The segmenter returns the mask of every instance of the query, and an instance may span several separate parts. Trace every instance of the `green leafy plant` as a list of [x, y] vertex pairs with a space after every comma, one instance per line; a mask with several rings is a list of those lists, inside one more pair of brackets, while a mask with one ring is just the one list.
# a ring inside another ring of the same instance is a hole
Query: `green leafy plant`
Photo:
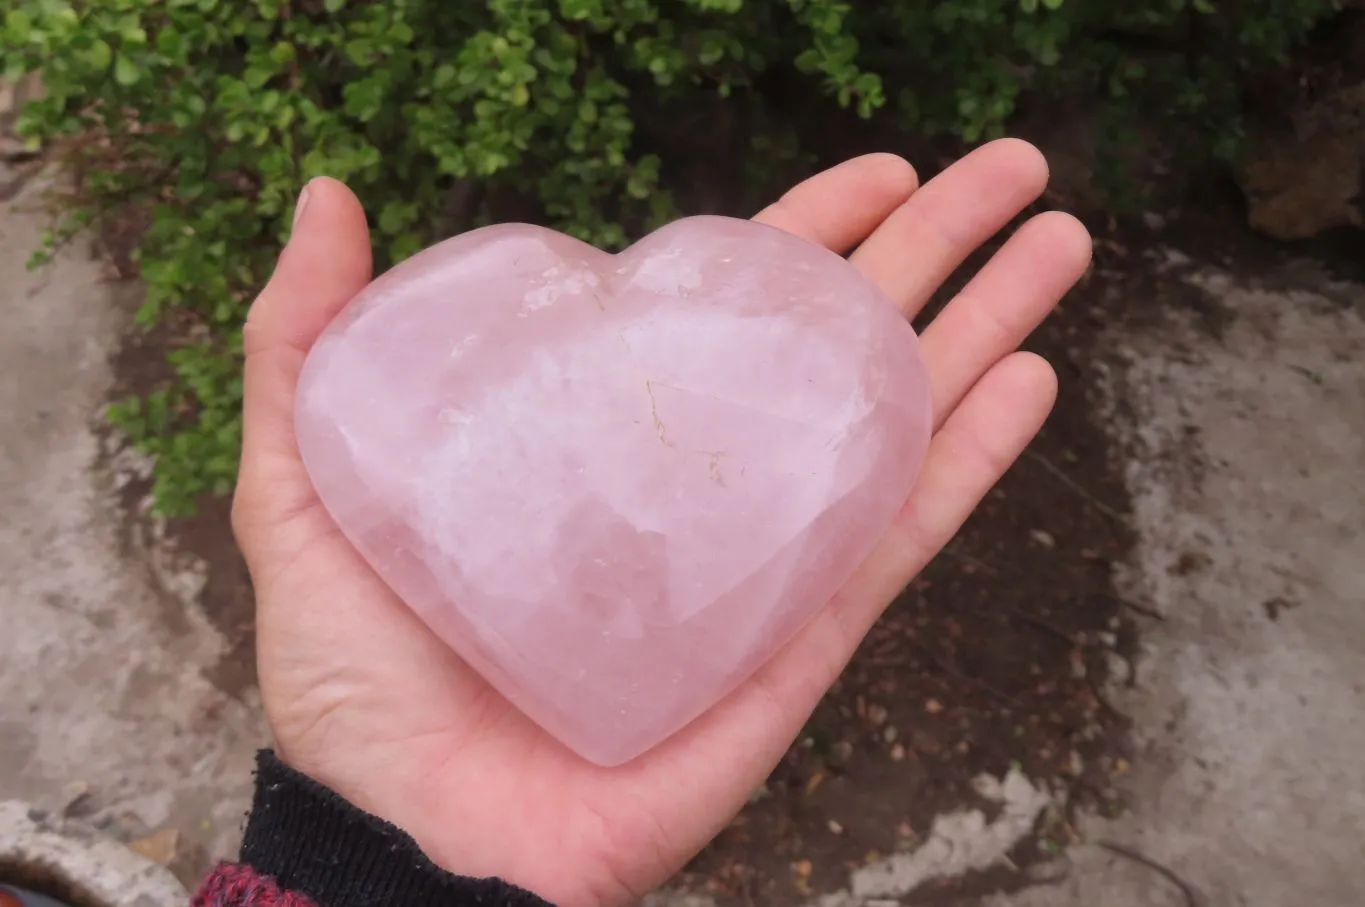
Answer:
[[[349, 182], [370, 213], [380, 266], [401, 260], [444, 234], [491, 218], [498, 198], [513, 197], [533, 205], [531, 216], [607, 248], [677, 213], [668, 176], [681, 162], [654, 124], [678, 112], [762, 107], [777, 85], [811, 99], [807, 107], [842, 107], [919, 132], [952, 134], [971, 142], [1001, 134], [1022, 92], [1045, 90], [1097, 91], [1138, 108], [1160, 104], [1210, 132], [1210, 145], [1234, 134], [1238, 74], [1281, 55], [1334, 4], [1328, 0], [1242, 0], [1236, 5], [1200, 0], [1116, 4], [1092, 0], [953, 0], [854, 4], [851, 0], [309, 0], [1, 0], [0, 58], [9, 79], [40, 69], [47, 92], [20, 117], [23, 136], [60, 147], [80, 177], [46, 251], [78, 231], [129, 218], [145, 222], [134, 257], [147, 290], [138, 322], [170, 337], [170, 377], [164, 386], [113, 406], [110, 418], [156, 459], [155, 498], [163, 513], [186, 513], [201, 495], [231, 490], [240, 435], [240, 329], [249, 301], [268, 275], [300, 186], [316, 174]], [[790, 131], [772, 116], [748, 144], [751, 153], [793, 160]]]

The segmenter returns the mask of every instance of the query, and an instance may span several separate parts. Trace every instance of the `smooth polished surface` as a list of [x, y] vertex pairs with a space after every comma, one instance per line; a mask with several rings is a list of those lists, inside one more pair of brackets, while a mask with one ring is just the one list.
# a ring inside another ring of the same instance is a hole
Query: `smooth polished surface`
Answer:
[[485, 227], [435, 246], [379, 278], [349, 305], [314, 345], [301, 377], [296, 414], [300, 449], [318, 494], [340, 528], [395, 593], [484, 677], [546, 731], [590, 761], [607, 766], [629, 761], [685, 726], [751, 674], [826, 604], [875, 545], [904, 503], [924, 457], [931, 427], [929, 386], [914, 333], [889, 299], [840, 256], [773, 228], [730, 218], [696, 217], [674, 222], [615, 257], [555, 232], [524, 225]]

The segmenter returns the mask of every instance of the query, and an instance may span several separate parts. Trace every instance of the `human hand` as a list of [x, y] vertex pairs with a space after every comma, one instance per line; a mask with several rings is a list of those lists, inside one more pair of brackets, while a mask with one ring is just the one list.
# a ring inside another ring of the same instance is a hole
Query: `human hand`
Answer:
[[[371, 280], [370, 249], [365, 216], [354, 196], [335, 180], [312, 182], [275, 274], [252, 308], [247, 324], [243, 458], [232, 520], [256, 589], [259, 675], [264, 700], [281, 758], [355, 804], [407, 831], [439, 866], [463, 876], [498, 876], [564, 907], [624, 903], [665, 881], [725, 826], [774, 767], [883, 609], [946, 543], [1042, 425], [1055, 397], [1055, 376], [1044, 360], [1015, 350], [1089, 265], [1090, 240], [1082, 224], [1062, 213], [1041, 214], [1024, 225], [922, 333], [922, 350], [931, 378], [936, 426], [930, 451], [912, 495], [882, 542], [835, 599], [758, 673], [678, 735], [631, 763], [611, 770], [590, 765], [556, 743], [485, 683], [393, 595], [338, 530], [312, 489], [292, 432], [295, 388], [308, 349], [333, 316]], [[978, 149], [920, 189], [910, 165], [888, 154], [857, 158], [799, 185], [757, 219], [845, 253], [912, 317], [965, 257], [1042, 194], [1047, 166], [1035, 148], [1008, 139]]]

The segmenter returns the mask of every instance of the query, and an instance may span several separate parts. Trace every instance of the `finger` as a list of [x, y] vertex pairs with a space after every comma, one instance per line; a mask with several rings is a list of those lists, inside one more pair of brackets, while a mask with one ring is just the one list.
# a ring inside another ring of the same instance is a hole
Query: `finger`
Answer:
[[303, 355], [288, 347], [277, 347], [252, 355], [244, 375], [244, 387], [242, 452], [232, 506], [232, 521], [239, 545], [250, 558], [255, 536], [261, 532], [268, 534], [295, 515], [310, 508], [316, 498], [299, 455], [293, 424], [294, 395], [303, 363]]
[[913, 318], [937, 289], [976, 248], [1000, 230], [1044, 192], [1048, 178], [1047, 162], [1036, 148], [1021, 140], [1005, 139], [983, 145], [936, 176], [887, 217], [850, 258]]
[[359, 201], [343, 183], [326, 177], [314, 179], [305, 187], [297, 205], [293, 233], [278, 262], [274, 274], [249, 311], [244, 333], [247, 355], [282, 344], [304, 354], [338, 311], [371, 280], [372, 256], [365, 213]]
[[1092, 246], [1088, 231], [1080, 221], [1062, 212], [1048, 212], [1030, 220], [1004, 245], [958, 295], [927, 326], [922, 335], [922, 351], [930, 376], [936, 430], [940, 426], [987, 369], [1017, 348], [1083, 275], [1090, 263]]
[[241, 541], [247, 526], [273, 526], [311, 503], [313, 493], [299, 458], [293, 430], [294, 393], [308, 348], [340, 309], [368, 283], [372, 272], [372, 256], [364, 210], [349, 189], [335, 180], [322, 178], [312, 181], [301, 196], [293, 232], [269, 282], [251, 308], [244, 331], [245, 356], [242, 457], [232, 517]]
[[755, 220], [784, 230], [843, 254], [861, 242], [916, 191], [918, 180], [913, 167], [902, 158], [889, 154], [871, 154], [849, 160], [808, 179], [791, 189], [780, 199], [755, 216]]

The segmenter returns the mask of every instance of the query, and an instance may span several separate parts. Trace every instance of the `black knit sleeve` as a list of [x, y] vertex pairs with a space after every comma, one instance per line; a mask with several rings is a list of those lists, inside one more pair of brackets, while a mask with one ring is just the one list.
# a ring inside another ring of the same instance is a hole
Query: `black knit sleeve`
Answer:
[[257, 873], [274, 879], [280, 888], [301, 894], [320, 907], [454, 907], [477, 905], [484, 907], [551, 907], [548, 901], [499, 879], [478, 879], [452, 875], [433, 864], [409, 835], [392, 825], [358, 809], [332, 791], [284, 764], [272, 751], [264, 750], [258, 756], [254, 801], [242, 844], [241, 861]]

